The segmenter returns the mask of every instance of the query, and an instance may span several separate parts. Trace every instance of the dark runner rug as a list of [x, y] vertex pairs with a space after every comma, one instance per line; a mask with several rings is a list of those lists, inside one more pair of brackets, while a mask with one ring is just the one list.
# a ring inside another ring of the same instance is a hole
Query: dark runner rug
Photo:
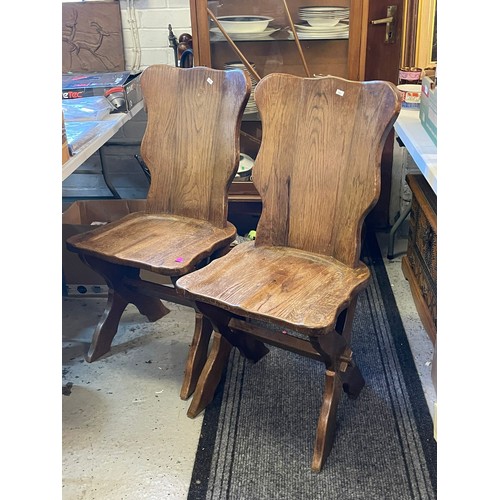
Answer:
[[271, 347], [269, 353], [255, 365], [247, 361], [233, 348], [225, 376], [211, 405], [206, 409], [187, 500], [221, 499], [248, 500], [282, 499], [287, 500], [313, 499], [406, 500], [436, 498], [437, 468], [436, 443], [433, 437], [433, 424], [381, 255], [374, 235], [367, 235], [363, 259], [372, 269], [372, 283], [359, 297], [352, 336], [354, 358], [367, 383], [358, 398], [352, 401], [343, 393], [337, 415], [337, 428], [333, 449], [320, 473], [313, 473], [310, 468], [324, 382], [324, 366], [319, 362]]

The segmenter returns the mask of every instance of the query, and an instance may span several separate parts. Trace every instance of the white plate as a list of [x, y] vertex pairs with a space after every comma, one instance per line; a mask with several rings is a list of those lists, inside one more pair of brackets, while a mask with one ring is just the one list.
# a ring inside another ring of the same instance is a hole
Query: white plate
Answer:
[[[311, 33], [297, 32], [297, 37], [298, 35], [299, 40], [325, 39], [349, 39], [349, 32], [333, 33]], [[291, 31], [287, 31], [290, 33], [289, 39], [293, 39], [293, 34]]]
[[324, 6], [318, 6], [316, 7], [301, 7], [299, 8], [299, 12], [327, 12], [332, 11], [336, 12], [343, 11], [349, 11], [349, 7]]
[[340, 19], [336, 18], [303, 18], [310, 26], [317, 27], [333, 27], [337, 25], [340, 21]]
[[315, 27], [308, 25], [295, 25], [296, 31], [307, 32], [323, 33], [330, 32], [335, 32], [333, 33], [347, 31], [349, 30], [349, 24], [341, 23], [343, 24], [338, 24], [334, 26], [326, 27]]
[[334, 40], [349, 39], [349, 37], [348, 33], [346, 34], [332, 34], [317, 36], [319, 35], [303, 34], [298, 34], [298, 39], [301, 40]]
[[[246, 67], [244, 63], [236, 61], [228, 62], [224, 63], [224, 66], [227, 68], [244, 68]], [[255, 68], [255, 64], [253, 62], [249, 61], [249, 64], [254, 68]]]
[[[267, 27], [264, 31], [256, 33], [228, 33], [232, 40], [248, 40], [263, 39], [267, 38], [272, 34], [278, 31], [281, 28], [271, 28]], [[212, 39], [220, 39], [227, 40], [217, 26], [210, 29], [210, 30], [213, 35]]]

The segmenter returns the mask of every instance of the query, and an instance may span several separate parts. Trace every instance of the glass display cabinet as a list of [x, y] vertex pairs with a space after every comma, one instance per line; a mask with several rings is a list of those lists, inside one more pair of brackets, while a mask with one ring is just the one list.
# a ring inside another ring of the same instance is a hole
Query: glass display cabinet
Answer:
[[[231, 44], [211, 17], [210, 12], [222, 23], [227, 33], [248, 61], [252, 63], [260, 77], [273, 72], [281, 72], [305, 76], [309, 75], [330, 74], [352, 79], [362, 79], [362, 72], [360, 55], [363, 35], [361, 27], [366, 3], [360, 0], [257, 0], [251, 2], [245, 0], [190, 0], [195, 58], [195, 64], [223, 69], [226, 64], [240, 59]], [[294, 27], [300, 44], [300, 49], [294, 33]]]
[[[278, 72], [311, 77], [330, 74], [353, 80], [378, 79], [393, 80], [379, 73], [371, 77], [369, 68], [380, 68], [391, 63], [393, 75], [397, 75], [400, 59], [400, 30], [404, 7], [404, 0], [391, 0], [391, 6], [381, 0], [252, 0], [190, 0], [194, 64], [219, 69], [239, 67], [250, 74], [254, 87], [262, 77], [274, 72]], [[253, 91], [244, 114], [241, 130], [241, 152], [255, 160], [261, 137], [260, 119], [253, 98]], [[257, 195], [252, 183], [237, 177], [230, 190], [230, 194], [242, 194]]]

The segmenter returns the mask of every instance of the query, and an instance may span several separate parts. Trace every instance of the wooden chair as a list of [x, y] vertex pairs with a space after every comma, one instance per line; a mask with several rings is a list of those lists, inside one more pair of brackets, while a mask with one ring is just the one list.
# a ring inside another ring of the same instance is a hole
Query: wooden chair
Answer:
[[[92, 362], [109, 351], [124, 309], [130, 302], [152, 322], [169, 313], [161, 299], [193, 306], [192, 302], [178, 296], [174, 287], [142, 279], [141, 269], [169, 277], [174, 284], [178, 277], [204, 265], [211, 259], [225, 252], [236, 235], [236, 228], [227, 221], [228, 190], [239, 164], [239, 132], [243, 111], [250, 95], [251, 81], [243, 72], [215, 70], [202, 67], [182, 69], [164, 65], [154, 65], [147, 68], [140, 77], [147, 117], [147, 125], [141, 145], [141, 155], [151, 174], [151, 184], [144, 211], [129, 214], [119, 220], [67, 240], [67, 247], [80, 255], [81, 259], [104, 278], [109, 288], [107, 305], [102, 319], [96, 328], [86, 360]], [[186, 400], [193, 391], [207, 355], [211, 324], [197, 312], [193, 342], [190, 348], [181, 397]]]
[[[248, 359], [257, 361], [268, 352], [267, 343], [324, 362], [326, 377], [323, 401], [318, 423], [312, 465], [313, 471], [320, 471], [332, 447], [334, 436], [335, 416], [342, 388], [349, 396], [356, 397], [365, 383], [354, 363], [350, 346], [352, 325], [357, 296], [368, 284], [371, 272], [360, 260], [361, 234], [364, 219], [378, 199], [380, 188], [380, 162], [384, 142], [400, 110], [401, 98], [395, 86], [387, 81], [355, 82], [336, 77], [304, 78], [282, 74], [270, 74], [260, 81], [255, 90], [255, 98], [261, 115], [263, 131], [262, 143], [253, 171], [254, 183], [262, 198], [263, 210], [256, 232], [256, 240], [239, 244], [229, 253], [205, 267], [181, 278], [176, 283], [179, 293], [195, 301], [199, 310], [211, 320], [215, 331], [212, 348], [192, 399], [187, 416], [195, 417], [211, 402], [233, 345]], [[276, 386], [276, 391], [287, 389]]]

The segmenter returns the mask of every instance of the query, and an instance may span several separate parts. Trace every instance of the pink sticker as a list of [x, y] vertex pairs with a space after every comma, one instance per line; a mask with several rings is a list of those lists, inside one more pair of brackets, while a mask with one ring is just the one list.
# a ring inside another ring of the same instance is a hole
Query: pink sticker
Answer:
[[181, 257], [179, 257], [175, 259], [175, 262], [183, 262], [184, 259]]

